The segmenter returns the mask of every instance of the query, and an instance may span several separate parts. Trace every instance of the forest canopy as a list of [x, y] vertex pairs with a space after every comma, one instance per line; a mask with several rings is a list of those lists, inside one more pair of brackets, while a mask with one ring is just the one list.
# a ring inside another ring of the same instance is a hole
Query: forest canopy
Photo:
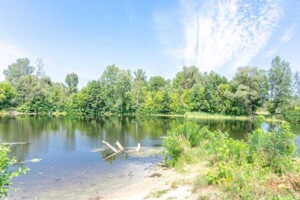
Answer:
[[146, 72], [141, 69], [134, 71], [120, 69], [114, 65], [108, 65], [98, 80], [92, 80], [82, 89], [78, 90], [78, 75], [74, 73], [66, 74], [65, 83], [55, 83], [44, 73], [43, 62], [40, 58], [36, 63], [36, 66], [32, 66], [29, 58], [22, 58], [18, 59], [4, 70], [5, 81], [0, 83], [0, 109], [15, 109], [20, 112], [41, 114], [42, 113], [65, 112], [71, 115], [77, 115], [96, 116], [118, 114], [183, 114], [187, 112], [200, 112], [238, 116], [255, 114], [258, 110], [268, 111], [269, 114], [284, 116], [291, 121], [299, 121], [300, 91], [300, 81], [299, 72], [292, 72], [288, 62], [277, 56], [272, 61], [269, 70], [265, 70], [252, 66], [239, 67], [231, 81], [213, 71], [203, 73], [195, 66], [185, 66], [170, 80], [160, 76], [147, 77]]

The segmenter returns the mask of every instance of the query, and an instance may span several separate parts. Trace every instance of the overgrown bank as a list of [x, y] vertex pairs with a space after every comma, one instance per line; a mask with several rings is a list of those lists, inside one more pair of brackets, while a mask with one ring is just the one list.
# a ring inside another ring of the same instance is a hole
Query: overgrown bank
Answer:
[[[240, 141], [229, 138], [228, 134], [217, 131], [213, 132], [204, 127], [191, 123], [185, 123], [169, 131], [162, 145], [167, 149], [164, 154], [166, 164], [181, 170], [188, 168], [187, 166], [197, 166], [189, 170], [195, 169], [199, 170], [199, 175], [195, 182], [195, 192], [202, 198], [209, 198], [217, 192], [226, 199], [259, 199], [263, 198], [268, 199], [300, 199], [300, 165], [297, 148], [294, 141], [294, 135], [290, 132], [289, 125], [285, 123], [281, 124], [278, 128], [270, 132], [266, 132], [259, 127], [248, 136], [247, 141]], [[203, 188], [213, 187], [214, 193], [203, 193]], [[201, 171], [196, 167], [201, 165]]]

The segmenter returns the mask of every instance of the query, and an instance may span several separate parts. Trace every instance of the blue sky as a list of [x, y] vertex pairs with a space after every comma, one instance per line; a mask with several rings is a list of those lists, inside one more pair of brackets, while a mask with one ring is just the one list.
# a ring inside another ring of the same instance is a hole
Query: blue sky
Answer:
[[[270, 67], [271, 59], [277, 55], [290, 62], [291, 68], [295, 71], [300, 69], [300, 0], [221, 0], [202, 1], [194, 0], [104, 0], [100, 1], [96, 0], [50, 0], [46, 1], [34, 0], [0, 0], [0, 67], [1, 71], [20, 57], [28, 57], [34, 65], [35, 59], [42, 58], [45, 64], [45, 72], [55, 81], [63, 81], [67, 73], [74, 72], [79, 75], [80, 86], [85, 85], [90, 79], [98, 79], [107, 65], [114, 64], [121, 68], [134, 70], [140, 68], [145, 70], [148, 76], [159, 75], [171, 78], [185, 65], [196, 65], [202, 72], [214, 70], [230, 79], [238, 66], [253, 65], [266, 69]], [[0, 80], [5, 79], [1, 73]]]

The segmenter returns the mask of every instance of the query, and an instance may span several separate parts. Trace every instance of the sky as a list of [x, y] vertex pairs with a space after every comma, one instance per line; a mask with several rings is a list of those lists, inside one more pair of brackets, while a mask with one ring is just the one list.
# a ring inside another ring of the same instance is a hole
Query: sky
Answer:
[[2, 71], [10, 64], [15, 62], [17, 58], [29, 58], [33, 67], [37, 59], [43, 59], [46, 74], [54, 81], [63, 82], [67, 73], [76, 72], [79, 77], [79, 86], [83, 87], [89, 80], [98, 79], [107, 65], [116, 64], [119, 68], [134, 70], [143, 69], [149, 77], [156, 75], [172, 78], [185, 66], [195, 65], [203, 72], [209, 72], [213, 70], [229, 79], [233, 77], [238, 67], [248, 65], [266, 69], [270, 68], [271, 60], [278, 55], [283, 59], [289, 62], [293, 71], [300, 71], [300, 0], [294, 0], [132, 0], [49, 0], [45, 1], [37, 0], [0, 0], [0, 80], [5, 80]]

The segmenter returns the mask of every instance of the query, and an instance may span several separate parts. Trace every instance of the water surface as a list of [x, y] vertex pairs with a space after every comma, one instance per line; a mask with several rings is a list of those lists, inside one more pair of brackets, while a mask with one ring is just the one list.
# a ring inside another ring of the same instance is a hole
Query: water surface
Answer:
[[[183, 118], [161, 118], [155, 117], [136, 120], [138, 119], [124, 117], [95, 120], [43, 117], [19, 117], [15, 118], [0, 118], [0, 143], [25, 142], [25, 144], [11, 145], [11, 155], [16, 157], [19, 162], [24, 162], [31, 170], [25, 175], [15, 179], [15, 185], [18, 189], [17, 193], [10, 193], [9, 199], [47, 199], [59, 198], [56, 195], [75, 197], [82, 195], [84, 190], [93, 196], [101, 195], [109, 190], [117, 188], [131, 181], [137, 181], [145, 175], [145, 169], [149, 168], [152, 164], [161, 161], [161, 156], [152, 156], [144, 158], [128, 156], [123, 154], [109, 160], [102, 159], [103, 153], [94, 150], [103, 148], [102, 140], [106, 140], [113, 145], [118, 139], [122, 145], [126, 147], [134, 147], [140, 142], [142, 147], [160, 147], [162, 142], [162, 137], [166, 134], [167, 130], [187, 120]], [[252, 122], [248, 121], [220, 120], [208, 120], [196, 119], [197, 123], [208, 126], [212, 130], [220, 130], [228, 132], [230, 136], [236, 139], [244, 139], [247, 133], [251, 132], [253, 128]], [[300, 126], [292, 126], [293, 133], [299, 134]], [[35, 158], [43, 159], [36, 164], [29, 161]]]

